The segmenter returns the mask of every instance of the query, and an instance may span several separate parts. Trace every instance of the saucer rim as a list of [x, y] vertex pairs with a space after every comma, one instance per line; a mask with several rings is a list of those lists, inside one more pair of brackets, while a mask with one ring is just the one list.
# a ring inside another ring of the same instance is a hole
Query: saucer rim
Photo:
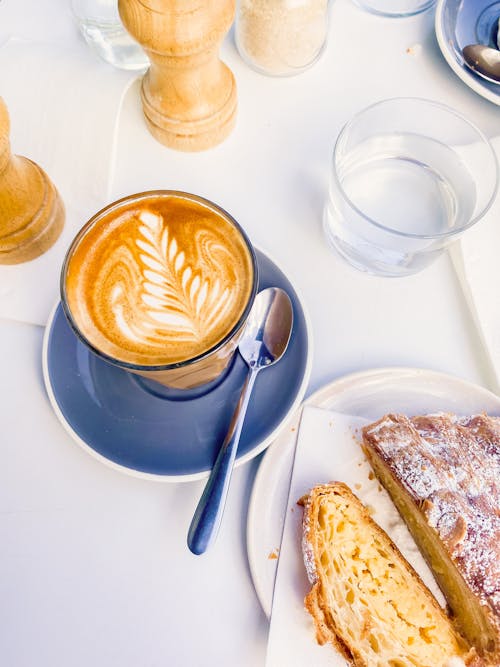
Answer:
[[[59, 298], [51, 310], [44, 332], [42, 348], [42, 369], [45, 388], [52, 408], [56, 416], [66, 431], [79, 446], [96, 460], [117, 471], [139, 479], [167, 483], [188, 482], [207, 479], [212, 470], [208, 469], [197, 472], [177, 475], [150, 473], [134, 469], [116, 462], [99, 453], [79, 436], [68, 421], [60, 408], [53, 389], [49, 371], [48, 356], [49, 340], [56, 312], [61, 302]], [[271, 445], [281, 432], [292, 420], [296, 411], [303, 401], [309, 382], [312, 369], [313, 351], [312, 322], [303, 297], [294, 280], [268, 252], [253, 244], [253, 248], [267, 258], [290, 282], [294, 290], [304, 318], [307, 341], [307, 348], [306, 361], [301, 382], [293, 401], [288, 410], [275, 428], [249, 451], [235, 460], [235, 467], [242, 465], [260, 454]]]
[[459, 78], [474, 92], [495, 105], [500, 106], [500, 89], [498, 94], [491, 91], [467, 69], [465, 65], [461, 65], [453, 56], [452, 52], [448, 44], [448, 40], [445, 34], [443, 23], [444, 10], [449, 0], [437, 0], [434, 23], [435, 32], [438, 44], [441, 52], [448, 65]]

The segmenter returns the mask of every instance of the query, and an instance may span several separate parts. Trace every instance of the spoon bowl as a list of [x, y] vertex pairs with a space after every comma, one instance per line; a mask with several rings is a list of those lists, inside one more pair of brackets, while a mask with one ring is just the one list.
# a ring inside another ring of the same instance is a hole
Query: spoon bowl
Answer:
[[195, 512], [188, 533], [188, 547], [194, 554], [199, 555], [205, 552], [217, 534], [222, 518], [239, 441], [250, 397], [258, 371], [269, 367], [281, 359], [287, 348], [293, 326], [293, 308], [289, 297], [283, 290], [273, 287], [261, 291], [256, 297], [238, 348], [249, 369], [243, 388], [228, 431]]
[[468, 68], [475, 72], [479, 76], [493, 83], [500, 84], [500, 50], [495, 49], [481, 44], [466, 45], [462, 51], [464, 62]]

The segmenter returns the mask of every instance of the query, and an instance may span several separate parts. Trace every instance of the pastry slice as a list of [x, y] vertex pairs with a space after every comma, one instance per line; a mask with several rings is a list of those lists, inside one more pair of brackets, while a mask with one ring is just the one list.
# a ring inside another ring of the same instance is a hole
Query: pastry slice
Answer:
[[484, 664], [469, 649], [435, 599], [389, 537], [371, 518], [367, 509], [344, 483], [336, 482], [314, 487], [308, 496], [301, 501], [304, 506], [303, 531], [303, 550], [306, 567], [312, 588], [305, 600], [306, 607], [314, 619], [319, 644], [330, 642], [356, 667], [453, 667]]
[[377, 476], [389, 493], [435, 575], [462, 632], [473, 646], [494, 665], [500, 665], [500, 418], [486, 416], [462, 417], [442, 414], [409, 418], [398, 414], [390, 414], [363, 429], [363, 448]]

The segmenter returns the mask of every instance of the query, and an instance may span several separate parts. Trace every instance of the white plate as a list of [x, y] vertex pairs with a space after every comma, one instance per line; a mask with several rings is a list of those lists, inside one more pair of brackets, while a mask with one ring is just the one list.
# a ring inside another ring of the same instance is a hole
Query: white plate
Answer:
[[[403, 368], [387, 368], [353, 374], [330, 383], [309, 398], [305, 404], [375, 420], [390, 411], [411, 415], [447, 411], [465, 415], [481, 412], [500, 415], [500, 398], [483, 388], [453, 376], [432, 371]], [[247, 548], [250, 568], [255, 588], [264, 612], [270, 617], [277, 561], [274, 556], [279, 552], [289, 488], [297, 431], [302, 410], [298, 410], [289, 429], [282, 433], [269, 449], [262, 462], [255, 480], [249, 507], [247, 527]]]

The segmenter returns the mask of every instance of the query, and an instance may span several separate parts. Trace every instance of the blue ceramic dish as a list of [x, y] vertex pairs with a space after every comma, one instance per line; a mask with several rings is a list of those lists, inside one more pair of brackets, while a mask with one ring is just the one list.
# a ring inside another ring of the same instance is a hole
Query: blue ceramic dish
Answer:
[[[167, 481], [188, 481], [206, 476], [211, 468], [229, 425], [246, 373], [246, 365], [238, 354], [222, 381], [207, 394], [185, 400], [175, 398], [159, 385], [151, 383], [107, 363], [90, 352], [73, 334], [59, 303], [47, 327], [44, 344], [44, 374], [47, 391], [55, 412], [67, 430], [82, 447], [102, 461], [122, 471], [149, 478]], [[288, 349], [281, 361], [258, 376], [247, 414], [239, 446], [237, 463], [243, 463], [263, 451], [302, 401], [309, 378], [311, 363], [311, 339], [307, 317], [298, 295], [287, 277], [263, 252], [257, 251], [259, 290], [275, 285], [287, 291], [293, 303], [294, 326]]]
[[436, 7], [435, 24], [436, 35], [441, 50], [447, 62], [460, 79], [474, 91], [495, 104], [500, 105], [500, 85], [486, 81], [467, 68], [463, 61], [462, 48], [470, 44], [480, 43], [496, 48], [496, 40], [498, 21], [500, 17], [500, 0], [439, 0]]

